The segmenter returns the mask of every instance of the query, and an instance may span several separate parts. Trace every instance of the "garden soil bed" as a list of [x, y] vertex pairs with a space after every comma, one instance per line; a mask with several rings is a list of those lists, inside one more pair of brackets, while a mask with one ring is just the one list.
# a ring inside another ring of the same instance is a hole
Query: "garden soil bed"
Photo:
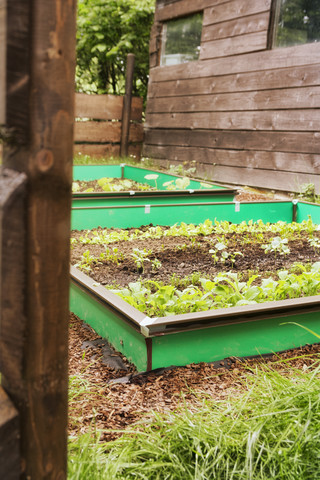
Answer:
[[108, 441], [117, 438], [123, 430], [138, 421], [147, 422], [151, 412], [164, 412], [175, 410], [186, 402], [189, 409], [198, 409], [206, 397], [218, 402], [225, 402], [230, 395], [234, 396], [246, 390], [246, 375], [254, 375], [254, 370], [261, 364], [282, 373], [287, 376], [292, 374], [294, 369], [306, 369], [319, 360], [320, 348], [318, 344], [267, 357], [247, 360], [233, 359], [212, 364], [206, 363], [195, 364], [140, 374], [122, 357], [126, 368], [121, 370], [113, 368], [104, 363], [101, 339], [91, 328], [71, 313], [70, 324], [69, 357], [69, 368], [70, 376], [78, 379], [77, 383], [83, 386], [78, 395], [70, 400], [69, 419], [69, 435], [74, 436], [97, 429], [102, 431], [101, 439]]
[[[130, 282], [134, 282], [144, 279], [149, 279], [159, 282], [169, 283], [172, 276], [183, 277], [198, 273], [209, 278], [213, 278], [221, 271], [242, 272], [242, 280], [247, 280], [249, 275], [257, 274], [263, 277], [271, 276], [281, 269], [288, 269], [294, 263], [306, 264], [320, 261], [319, 250], [311, 246], [308, 241], [309, 237], [307, 233], [303, 233], [293, 241], [287, 242], [291, 253], [284, 255], [273, 252], [265, 253], [261, 246], [268, 243], [276, 235], [271, 233], [264, 234], [262, 240], [258, 242], [247, 233], [239, 234], [225, 234], [223, 240], [227, 245], [227, 250], [231, 257], [224, 262], [215, 261], [209, 251], [217, 242], [221, 241], [222, 234], [214, 234], [206, 236], [199, 235], [191, 238], [181, 237], [166, 237], [158, 239], [152, 238], [118, 242], [108, 245], [109, 250], [117, 249], [117, 254], [123, 256], [118, 262], [106, 261], [91, 264], [91, 270], [89, 274], [94, 280], [102, 284], [122, 288], [127, 286]], [[91, 255], [97, 258], [105, 251], [105, 247], [100, 245], [89, 245], [78, 242], [73, 245], [71, 253], [71, 261], [73, 265], [79, 263], [83, 253], [89, 249]], [[144, 268], [138, 268], [133, 255], [134, 249], [153, 251], [148, 257], [149, 261], [144, 261]], [[74, 231], [71, 236], [76, 239], [85, 236], [86, 231]], [[156, 258], [161, 264], [160, 269], [153, 269], [152, 262]], [[320, 238], [319, 232], [315, 232], [314, 237]], [[236, 255], [240, 251], [242, 255]]]
[[[123, 430], [139, 420], [147, 421], [152, 411], [163, 412], [177, 409], [180, 404], [186, 403], [189, 409], [199, 409], [204, 398], [209, 398], [215, 401], [226, 401], [230, 395], [237, 395], [246, 390], [246, 375], [254, 375], [254, 369], [261, 365], [275, 370], [287, 376], [293, 374], [296, 368], [305, 370], [319, 361], [320, 345], [317, 344], [266, 357], [247, 360], [241, 359], [233, 359], [229, 362], [222, 361], [214, 364], [203, 363], [171, 368], [146, 374], [139, 374], [131, 364], [118, 352], [113, 354], [122, 360], [125, 367], [121, 369], [110, 367], [104, 360], [102, 338], [72, 313], [70, 317], [69, 362], [69, 375], [85, 385], [75, 398], [70, 398], [69, 435], [79, 435], [97, 429], [103, 432], [101, 438], [108, 441], [120, 435]], [[247, 252], [247, 266], [254, 270], [259, 269], [264, 271], [283, 268], [287, 262], [292, 263], [293, 258], [284, 257], [276, 258], [271, 254], [268, 265], [259, 261], [261, 254], [255, 257], [249, 244]], [[305, 242], [301, 240], [294, 247], [294, 259], [301, 262], [311, 262], [319, 260], [314, 251], [306, 250]], [[242, 190], [237, 199], [244, 201], [270, 200], [269, 196]], [[138, 279], [138, 272], [125, 270], [123, 278], [117, 269], [117, 277], [109, 277], [118, 284]], [[198, 264], [194, 264], [195, 258], [200, 259], [192, 252], [193, 267], [187, 267], [190, 263], [184, 254], [180, 263], [181, 272], [184, 276], [188, 268], [199, 270]], [[81, 252], [77, 247], [72, 250], [73, 264], [77, 261]], [[105, 282], [100, 276], [102, 271], [97, 271], [97, 278]], [[237, 257], [244, 262], [246, 257]], [[148, 241], [147, 248], [151, 248]], [[175, 246], [178, 240], [174, 239]]]

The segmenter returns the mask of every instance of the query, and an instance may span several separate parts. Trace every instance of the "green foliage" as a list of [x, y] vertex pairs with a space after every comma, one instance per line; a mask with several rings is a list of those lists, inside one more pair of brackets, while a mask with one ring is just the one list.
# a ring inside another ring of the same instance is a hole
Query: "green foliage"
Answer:
[[287, 369], [283, 365], [280, 372], [264, 367], [257, 367], [238, 380], [246, 390], [221, 401], [204, 399], [197, 409], [191, 409], [188, 404], [183, 405], [178, 412], [153, 413], [152, 417], [125, 432], [122, 437], [112, 442], [99, 444], [96, 439], [86, 435], [70, 442], [69, 479], [160, 480], [214, 480], [318, 480], [320, 468], [320, 436], [319, 432], [320, 416], [320, 384], [319, 367], [314, 366], [305, 370]]
[[301, 185], [300, 190], [299, 197], [307, 201], [314, 203], [320, 203], [320, 196], [316, 194], [315, 185], [312, 183], [305, 183]]
[[150, 256], [152, 254], [152, 250], [147, 251], [145, 248], [143, 250], [136, 248], [132, 251], [134, 252], [130, 255], [133, 257], [134, 261], [136, 264], [138, 271], [144, 271], [144, 264], [147, 260], [149, 263], [150, 259], [147, 257]]
[[287, 46], [312, 42], [319, 41], [320, 37], [320, 0], [281, 0], [280, 12], [279, 13], [277, 34], [276, 41], [276, 46]]
[[77, 65], [76, 74], [77, 90], [89, 93], [101, 93], [124, 94], [126, 59], [128, 53], [135, 53], [135, 68], [133, 90], [134, 95], [146, 98], [149, 64], [149, 44], [150, 30], [153, 20], [155, 0], [79, 0], [78, 5], [77, 34]]
[[105, 229], [100, 231], [94, 230], [88, 230], [84, 236], [80, 237], [80, 242], [86, 244], [107, 244], [119, 241], [128, 241], [136, 239], [156, 238], [160, 238], [168, 236], [192, 238], [201, 235], [209, 235], [214, 233], [220, 235], [224, 235], [230, 233], [245, 233], [249, 235], [247, 241], [252, 241], [252, 236], [261, 241], [260, 235], [264, 233], [269, 232], [288, 238], [298, 235], [303, 231], [307, 231], [312, 238], [313, 233], [319, 230], [319, 226], [313, 223], [310, 218], [299, 223], [288, 223], [280, 221], [274, 224], [264, 223], [260, 220], [255, 223], [251, 221], [238, 224], [233, 224], [226, 221], [215, 221], [214, 223], [208, 219], [198, 225], [182, 223], [180, 225], [176, 224], [168, 228], [157, 226], [152, 226], [143, 230], [135, 229], [134, 231]]
[[190, 184], [190, 182], [189, 178], [185, 177], [181, 178], [178, 178], [175, 180], [168, 181], [162, 184], [165, 188], [166, 186], [166, 190], [183, 190], [187, 188]]
[[212, 280], [205, 278], [199, 278], [200, 286], [190, 284], [183, 288], [184, 282], [173, 278], [171, 284], [167, 285], [157, 282], [148, 280], [143, 282], [132, 282], [126, 289], [113, 289], [112, 291], [130, 304], [150, 317], [158, 317], [224, 308], [247, 305], [314, 295], [318, 295], [320, 291], [320, 261], [312, 265], [310, 270], [297, 274], [284, 270], [278, 272], [278, 279], [269, 278], [259, 279], [259, 284], [257, 284], [258, 275], [252, 275], [247, 282], [241, 280], [237, 273], [229, 272], [221, 272]]
[[261, 248], [264, 249], [265, 253], [271, 252], [278, 253], [281, 255], [285, 255], [290, 253], [290, 250], [287, 244], [288, 244], [288, 239], [286, 238], [282, 238], [278, 236], [276, 236], [267, 244], [262, 246]]

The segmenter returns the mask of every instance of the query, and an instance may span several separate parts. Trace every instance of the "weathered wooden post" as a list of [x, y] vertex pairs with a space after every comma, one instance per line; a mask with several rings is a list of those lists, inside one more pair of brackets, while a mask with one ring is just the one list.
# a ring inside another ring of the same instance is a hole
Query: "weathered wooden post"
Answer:
[[128, 54], [127, 57], [126, 74], [125, 93], [123, 101], [122, 127], [121, 134], [120, 157], [128, 156], [129, 133], [130, 129], [131, 109], [133, 78], [134, 69], [135, 54]]
[[[6, 293], [5, 303], [1, 303], [1, 327], [0, 370], [3, 374], [2, 385], [19, 413], [21, 472], [21, 479], [66, 479], [67, 439], [67, 376], [68, 320], [70, 207], [71, 199], [74, 102], [75, 30], [76, 1], [15, 0], [7, 3], [7, 61], [5, 143], [3, 164], [7, 172], [22, 173], [26, 174], [26, 196], [18, 211], [24, 211], [25, 239], [25, 253], [19, 253], [21, 275], [16, 277], [16, 291]], [[4, 256], [1, 267], [2, 271], [8, 268], [7, 260]], [[14, 282], [7, 288], [14, 289]]]

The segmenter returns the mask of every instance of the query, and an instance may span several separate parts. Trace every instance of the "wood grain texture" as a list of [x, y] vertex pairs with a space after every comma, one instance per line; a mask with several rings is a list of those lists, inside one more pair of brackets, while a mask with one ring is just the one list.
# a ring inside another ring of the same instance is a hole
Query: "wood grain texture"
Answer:
[[252, 131], [203, 130], [194, 131], [179, 129], [153, 129], [145, 131], [145, 135], [144, 152], [148, 145], [159, 146], [167, 145], [193, 147], [204, 147], [222, 149], [264, 151], [275, 151], [282, 152], [319, 154], [320, 132], [280, 132], [268, 131], [264, 132]]
[[5, 123], [5, 88], [6, 66], [6, 4], [5, 0], [0, 0], [0, 125]]
[[[243, 167], [236, 167], [216, 166], [216, 165], [200, 163], [196, 165], [196, 175], [202, 178], [206, 178], [219, 184], [248, 185], [248, 179], [252, 180], [252, 185], [265, 189], [271, 189], [288, 192], [299, 191], [302, 184], [307, 184], [311, 183], [315, 184], [317, 193], [320, 193], [320, 175], [286, 172], [278, 172], [276, 176], [272, 171], [263, 169], [259, 170], [253, 168]], [[171, 161], [160, 159], [156, 159], [155, 164], [161, 166], [168, 168], [169, 164], [175, 164], [179, 166], [180, 162]]]
[[184, 16], [189, 15], [193, 13], [201, 11], [211, 5], [217, 3], [219, 3], [214, 0], [199, 0], [195, 1], [185, 0], [179, 0], [181, 1], [167, 3], [157, 2], [157, 7], [155, 13], [155, 21], [160, 22], [166, 21], [174, 18], [178, 16]]
[[[271, 48], [273, 11], [274, 2], [270, 0], [258, 0], [251, 2], [244, 0], [212, 0], [208, 2], [189, 2], [182, 0], [173, 2], [157, 1], [156, 12], [157, 23], [195, 12], [195, 8], [204, 9], [200, 56], [198, 61], [169, 66], [156, 67], [157, 43], [153, 41], [150, 69], [143, 154], [159, 161], [188, 162], [195, 161], [200, 169], [215, 168], [215, 181], [225, 182], [234, 167], [237, 172], [241, 167], [241, 175], [236, 176], [239, 182], [257, 186], [266, 181], [270, 184], [270, 188], [278, 188], [284, 181], [285, 189], [291, 189], [301, 181], [316, 180], [319, 173], [319, 163], [320, 115], [320, 45], [316, 43], [283, 48]], [[292, 181], [298, 174], [299, 180]]]
[[253, 1], [241, 0], [231, 0], [228, 2], [220, 3], [208, 8], [205, 12], [204, 19], [204, 25], [208, 25], [213, 24], [224, 22], [228, 20], [235, 19], [256, 14], [263, 12], [270, 12], [271, 0], [257, 0]]
[[201, 41], [205, 42], [252, 33], [264, 31], [267, 31], [269, 23], [269, 11], [257, 14], [247, 17], [239, 18], [232, 20], [227, 21], [219, 24], [208, 25], [204, 25], [202, 30], [202, 34]]
[[[89, 155], [93, 157], [109, 157], [107, 156], [120, 157], [120, 144], [74, 144], [74, 154]], [[138, 144], [129, 144], [128, 151], [128, 155], [137, 158], [141, 158], [142, 144], [140, 143]]]
[[[75, 98], [75, 117], [84, 118], [108, 120], [121, 120], [123, 107], [123, 96], [107, 95], [89, 95], [82, 93], [76, 93]], [[132, 97], [131, 120], [136, 121], [142, 121], [143, 100], [137, 97]]]
[[20, 466], [19, 443], [19, 424], [18, 413], [4, 390], [0, 387], [0, 478], [4, 480], [16, 480], [20, 478]]
[[[75, 135], [74, 139], [76, 142], [105, 143], [120, 143], [122, 126], [121, 122], [97, 122], [90, 121], [86, 122], [75, 122]], [[130, 124], [129, 137], [129, 142], [142, 142], [144, 137], [143, 134], [143, 124]]]
[[169, 128], [176, 129], [181, 127], [192, 130], [197, 129], [233, 130], [287, 131], [309, 131], [316, 132], [320, 131], [320, 117], [319, 112], [315, 109], [302, 109], [295, 112], [292, 110], [280, 110], [246, 111], [224, 112], [217, 111], [211, 112], [179, 113], [173, 113], [149, 114], [146, 123], [146, 128]]
[[164, 81], [206, 77], [214, 75], [217, 76], [235, 74], [241, 74], [249, 72], [264, 71], [274, 69], [316, 65], [320, 64], [320, 44], [316, 43], [284, 48], [280, 48], [268, 51], [258, 52], [211, 60], [206, 60], [171, 66], [154, 68], [151, 72], [157, 82]]
[[0, 174], [0, 250], [1, 254], [0, 263], [0, 354], [0, 370], [5, 378], [10, 380], [11, 389], [15, 391], [21, 391], [23, 382], [23, 356], [24, 336], [26, 325], [26, 317], [24, 309], [25, 299], [24, 291], [25, 287], [26, 225], [25, 219], [26, 213], [26, 175], [7, 169], [1, 169]]
[[270, 110], [281, 109], [290, 110], [311, 109], [320, 108], [320, 86], [284, 89], [263, 90], [259, 91], [234, 93], [223, 93], [178, 96], [174, 98], [161, 98], [149, 99], [147, 112], [157, 113], [180, 112], [231, 111]]
[[144, 152], [147, 157], [178, 162], [193, 162], [223, 166], [234, 167], [245, 166], [258, 169], [262, 166], [266, 170], [316, 174], [320, 174], [320, 155], [310, 154], [275, 152], [225, 149], [217, 149], [202, 147], [162, 146], [147, 145]]
[[75, 31], [76, 2], [56, 0], [50, 2], [17, 0], [8, 4], [8, 67], [7, 126], [15, 132], [14, 143], [5, 145], [4, 158], [5, 167], [26, 173], [28, 178], [26, 206], [26, 243], [28, 250], [24, 263], [25, 269], [25, 295], [24, 310], [27, 324], [24, 334], [23, 383], [18, 391], [7, 377], [4, 386], [19, 411], [21, 422], [21, 478], [41, 478], [62, 480], [66, 478], [67, 438], [68, 340], [69, 305], [69, 249], [72, 170], [74, 105]]
[[7, 125], [14, 125], [15, 133], [15, 142], [22, 144], [28, 142], [30, 130], [29, 104], [30, 74], [29, 70], [31, 46], [30, 11], [30, 3], [21, 1], [11, 2], [7, 2], [7, 25], [7, 46], [6, 65], [7, 69], [6, 74], [6, 103], [11, 105], [6, 110], [6, 121]]
[[252, 72], [246, 73], [215, 76], [211, 75], [207, 77], [173, 80], [168, 80], [160, 82], [157, 81], [157, 77], [151, 70], [148, 92], [148, 109], [152, 98], [171, 97], [175, 97], [187, 95], [190, 96], [224, 93], [253, 92], [253, 95], [262, 90], [278, 89], [286, 94], [290, 94], [290, 89], [287, 93], [285, 89], [297, 87], [305, 87], [312, 86], [319, 87], [320, 83], [319, 64], [306, 67], [305, 66], [275, 69], [273, 70]]
[[267, 45], [267, 31], [261, 31], [242, 35], [205, 42], [201, 44], [200, 56], [200, 60], [204, 60], [214, 58], [224, 57], [258, 51], [266, 49]]

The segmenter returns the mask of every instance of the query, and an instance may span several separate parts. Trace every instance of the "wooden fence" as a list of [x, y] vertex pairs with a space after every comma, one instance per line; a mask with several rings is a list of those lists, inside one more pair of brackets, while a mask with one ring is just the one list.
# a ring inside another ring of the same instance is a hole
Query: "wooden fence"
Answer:
[[0, 132], [0, 136], [4, 141], [4, 153], [3, 166], [0, 170], [0, 429], [0, 480], [67, 480], [67, 442], [69, 289], [70, 230], [73, 140], [76, 19], [76, 0], [45, 2], [41, 0], [0, 0], [0, 39], [6, 43], [5, 49], [0, 41], [0, 69], [6, 68], [5, 74], [0, 70]]
[[[75, 115], [76, 119], [74, 135], [74, 154], [85, 154], [97, 157], [108, 156], [120, 156], [121, 143], [121, 139], [123, 131], [123, 111], [124, 97], [112, 95], [90, 95], [82, 93], [76, 93], [75, 98]], [[142, 121], [143, 103], [143, 99], [138, 97], [133, 97], [131, 104], [130, 125], [129, 129], [128, 150], [128, 154], [140, 158], [144, 133], [144, 129]], [[2, 146], [0, 143], [0, 157], [1, 155]]]
[[[74, 149], [75, 154], [79, 153], [95, 156], [119, 156], [123, 124], [123, 111], [124, 97], [111, 95], [89, 95], [77, 92], [75, 100], [75, 116], [77, 120], [75, 124]], [[142, 120], [143, 102], [142, 98], [133, 97], [131, 104], [130, 126], [129, 135], [128, 154], [140, 158], [143, 139], [143, 127]]]

